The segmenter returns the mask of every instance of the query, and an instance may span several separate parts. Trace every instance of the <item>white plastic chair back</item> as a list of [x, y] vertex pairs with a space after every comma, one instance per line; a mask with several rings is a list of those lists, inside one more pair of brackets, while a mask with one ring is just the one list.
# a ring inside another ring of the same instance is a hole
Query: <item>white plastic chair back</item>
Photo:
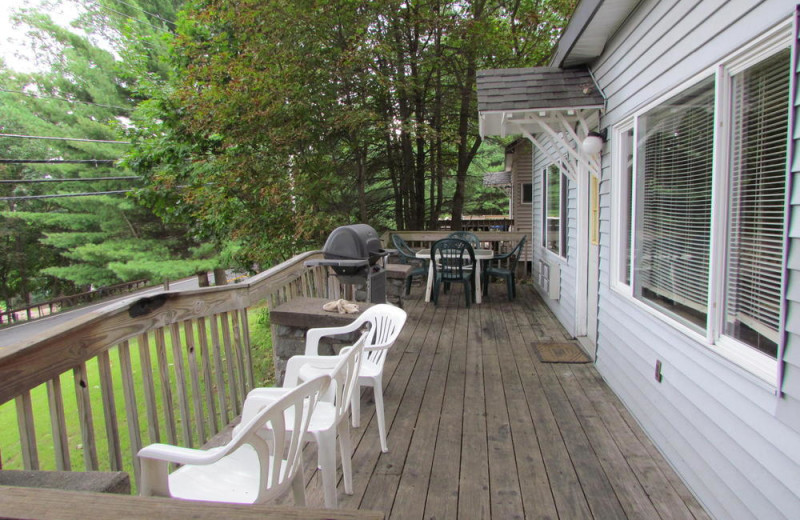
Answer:
[[379, 304], [368, 309], [364, 313], [365, 317], [371, 324], [371, 335], [365, 348], [367, 360], [376, 365], [382, 367], [385, 361], [389, 348], [394, 344], [403, 328], [407, 317], [407, 313], [401, 309], [387, 304]]
[[333, 400], [336, 408], [336, 422], [338, 423], [349, 411], [350, 404], [354, 391], [358, 384], [358, 375], [361, 367], [364, 349], [371, 332], [365, 332], [352, 347], [348, 347], [340, 353], [341, 359], [331, 374], [335, 396]]
[[[190, 449], [162, 444], [152, 444], [139, 451], [142, 470], [141, 495], [172, 497], [193, 500], [240, 503], [262, 503], [283, 494], [292, 483], [301, 467], [303, 439], [318, 401], [331, 382], [330, 376], [322, 375], [295, 387], [270, 403], [261, 402], [249, 407], [246, 402], [242, 416], [246, 422], [235, 429], [231, 441], [222, 447], [205, 450]], [[169, 462], [184, 465], [168, 476]], [[301, 485], [300, 496], [295, 495], [295, 501], [304, 502]], [[288, 417], [292, 424], [285, 423]]]

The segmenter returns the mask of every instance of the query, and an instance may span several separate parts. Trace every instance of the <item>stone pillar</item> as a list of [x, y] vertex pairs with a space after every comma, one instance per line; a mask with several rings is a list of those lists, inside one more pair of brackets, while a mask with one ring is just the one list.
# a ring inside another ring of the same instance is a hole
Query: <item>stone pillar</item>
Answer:
[[[339, 327], [352, 323], [360, 314], [340, 314], [323, 310], [322, 306], [330, 300], [318, 298], [299, 297], [280, 305], [270, 311], [270, 316], [272, 328], [273, 354], [277, 384], [281, 386], [285, 374], [287, 362], [291, 356], [305, 354], [305, 334], [310, 328]], [[336, 355], [342, 347], [352, 345], [359, 337], [358, 331], [349, 334], [328, 338], [324, 338], [320, 345], [318, 355]], [[373, 304], [362, 302], [356, 302], [362, 312]]]

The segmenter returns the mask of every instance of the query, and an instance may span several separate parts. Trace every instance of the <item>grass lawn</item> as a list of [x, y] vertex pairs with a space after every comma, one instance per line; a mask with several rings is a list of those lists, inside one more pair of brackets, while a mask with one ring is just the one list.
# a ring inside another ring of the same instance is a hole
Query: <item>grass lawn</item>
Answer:
[[[253, 371], [256, 386], [270, 386], [274, 380], [269, 314], [266, 307], [248, 309], [248, 323], [250, 328]], [[46, 385], [41, 385], [31, 392], [35, 420], [39, 465], [41, 470], [55, 470], [56, 466]], [[72, 471], [86, 470], [76, 398], [74, 377], [71, 370], [60, 377], [66, 419]], [[106, 439], [103, 402], [97, 358], [88, 362], [86, 379], [91, 397], [94, 432], [97, 446], [99, 470], [111, 470]], [[15, 401], [10, 401], [0, 406], [0, 451], [3, 469], [23, 469]], [[120, 441], [123, 459], [123, 468], [133, 476], [132, 458], [120, 369], [119, 349], [115, 347], [109, 350]], [[140, 355], [136, 340], [131, 340], [130, 354], [140, 426], [140, 434], [144, 445], [149, 443], [145, 398]], [[158, 350], [152, 333], [149, 339], [149, 350], [155, 382], [155, 392], [158, 405], [158, 421], [161, 442], [168, 442], [164, 405], [159, 378]], [[169, 369], [170, 387], [172, 391], [172, 409], [175, 416], [178, 444], [182, 444], [182, 428], [175, 384], [174, 358], [171, 337], [167, 330], [164, 352]], [[189, 372], [184, 331], [182, 326], [180, 331], [184, 369]], [[204, 398], [204, 381], [201, 372], [199, 393], [203, 402], [203, 410], [207, 425], [209, 411]], [[192, 416], [192, 431], [193, 443], [196, 447], [202, 443], [194, 426], [196, 419]], [[213, 391], [216, 399], [216, 366], [212, 364]], [[192, 388], [187, 377], [186, 390], [191, 396]], [[225, 365], [225, 352], [222, 348], [223, 366]], [[200, 349], [196, 348], [196, 354], [199, 359]]]

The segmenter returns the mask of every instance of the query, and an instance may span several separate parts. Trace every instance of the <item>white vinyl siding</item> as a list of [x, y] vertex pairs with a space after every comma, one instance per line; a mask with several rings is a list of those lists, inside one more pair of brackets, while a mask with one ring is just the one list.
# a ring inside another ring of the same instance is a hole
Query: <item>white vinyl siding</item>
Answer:
[[[601, 192], [600, 279], [597, 369], [713, 517], [722, 519], [795, 519], [800, 508], [800, 156], [794, 154], [788, 230], [789, 253], [786, 260], [785, 309], [781, 324], [785, 329], [781, 395], [775, 396], [776, 388], [712, 350], [698, 333], [690, 334], [652, 308], [632, 298], [632, 287], [625, 283], [626, 264], [615, 249], [623, 222], [615, 218], [621, 205], [617, 164], [626, 162], [618, 156], [617, 143], [635, 114], [645, 113], [657, 101], [715, 74], [715, 65], [732, 54], [750, 49], [785, 25], [795, 9], [794, 3], [781, 0], [643, 0], [617, 31], [599, 58], [589, 65], [608, 102], [599, 127], [614, 130], [602, 159]], [[720, 284], [712, 294], [720, 307], [724, 303], [725, 284]], [[800, 150], [799, 116], [791, 129], [796, 149]], [[663, 380], [657, 383], [652, 374], [657, 361], [662, 363]], [[722, 253], [717, 266], [711, 259], [712, 270], [726, 267]], [[730, 72], [735, 75], [754, 63]], [[713, 237], [724, 244], [728, 236]]]

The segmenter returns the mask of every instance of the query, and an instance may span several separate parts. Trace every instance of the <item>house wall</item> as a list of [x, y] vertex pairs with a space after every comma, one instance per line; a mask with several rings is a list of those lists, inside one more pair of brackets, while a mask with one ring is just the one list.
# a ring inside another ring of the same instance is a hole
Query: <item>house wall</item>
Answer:
[[[800, 431], [800, 132], [795, 131], [790, 158], [790, 186], [791, 194], [788, 201], [789, 214], [788, 223], [788, 255], [786, 277], [787, 296], [785, 309], [786, 337], [784, 359], [783, 387], [784, 397], [778, 402], [777, 417], [797, 431]], [[797, 129], [800, 124], [800, 93], [797, 89], [800, 84], [800, 58], [796, 51], [793, 57], [795, 66], [793, 70], [797, 71], [794, 83], [794, 111], [792, 115], [793, 128]], [[800, 42], [795, 34], [796, 49], [800, 49]], [[795, 27], [800, 26], [800, 19], [795, 22]], [[796, 18], [800, 18], [800, 14], [795, 14]]]
[[[543, 247], [543, 216], [542, 207], [544, 203], [543, 180], [544, 170], [552, 163], [548, 156], [538, 151], [534, 154], [533, 171], [533, 207], [529, 215], [532, 220], [531, 252], [533, 260], [533, 280], [545, 302], [571, 336], [575, 336], [576, 297], [577, 233], [577, 190], [574, 182], [568, 180], [567, 199], [567, 253], [564, 259]], [[554, 270], [550, 269], [551, 277], [550, 284], [559, 283], [558, 300], [549, 297], [545, 288], [539, 285], [539, 260], [559, 265], [559, 275], [557, 280], [553, 279]], [[539, 136], [543, 145], [550, 149], [550, 154], [556, 156], [560, 155], [550, 139], [545, 136]]]
[[[599, 315], [597, 368], [710, 513], [718, 518], [797, 518], [800, 513], [800, 297], [800, 154], [794, 159], [789, 234], [786, 362], [782, 398], [775, 397], [775, 386], [758, 379], [739, 366], [723, 358], [610, 287], [611, 207], [611, 146], [607, 146], [602, 159]], [[663, 95], [789, 17], [794, 12], [794, 3], [783, 0], [643, 0], [590, 68], [608, 100], [601, 126], [610, 128], [656, 98]], [[568, 329], [573, 326], [563, 308], [554, 311]], [[663, 378], [659, 384], [654, 377], [655, 361], [661, 361]]]

